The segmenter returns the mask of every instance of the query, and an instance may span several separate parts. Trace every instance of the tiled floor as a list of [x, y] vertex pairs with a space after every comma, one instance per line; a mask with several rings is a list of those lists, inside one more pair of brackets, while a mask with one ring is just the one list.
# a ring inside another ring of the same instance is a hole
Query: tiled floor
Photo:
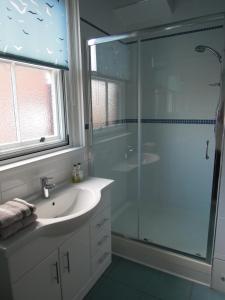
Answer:
[[225, 295], [214, 291], [204, 286], [195, 284], [186, 280], [143, 266], [115, 256], [113, 256], [113, 261], [111, 265], [85, 298], [85, 300], [225, 300]]

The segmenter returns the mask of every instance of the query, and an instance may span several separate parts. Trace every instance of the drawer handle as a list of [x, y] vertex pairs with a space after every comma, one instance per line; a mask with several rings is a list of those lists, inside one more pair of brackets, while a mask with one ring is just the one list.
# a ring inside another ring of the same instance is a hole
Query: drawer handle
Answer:
[[109, 237], [108, 235], [105, 235], [102, 239], [98, 241], [97, 245], [100, 246], [106, 242]]
[[99, 230], [109, 219], [108, 218], [104, 218], [101, 222], [96, 225], [96, 226]]
[[67, 262], [66, 266], [64, 266], [64, 270], [67, 270], [69, 274], [71, 270], [70, 265], [70, 255], [68, 250], [64, 256], [65, 257]]
[[98, 261], [99, 264], [102, 264], [109, 255], [110, 253], [109, 252], [105, 252], [102, 256]]
[[58, 263], [57, 261], [54, 265], [56, 271], [54, 279], [56, 280], [57, 284], [60, 284], [59, 275], [59, 270]]

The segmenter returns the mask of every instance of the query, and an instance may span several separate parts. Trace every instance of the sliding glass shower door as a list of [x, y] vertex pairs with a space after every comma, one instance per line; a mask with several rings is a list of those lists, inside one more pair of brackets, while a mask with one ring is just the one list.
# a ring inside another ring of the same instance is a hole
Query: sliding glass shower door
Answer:
[[101, 177], [111, 178], [115, 180], [112, 193], [112, 232], [134, 239], [147, 242], [171, 250], [206, 259], [210, 221], [212, 194], [215, 151], [215, 128], [219, 105], [221, 65], [218, 55], [212, 49], [222, 52], [224, 46], [223, 27], [220, 23], [214, 24], [210, 23], [191, 27], [186, 30], [157, 35], [152, 34], [143, 38], [123, 39], [118, 41], [100, 42], [90, 47], [91, 59], [91, 93], [93, 134], [92, 138], [93, 168], [93, 175]]
[[220, 62], [211, 52], [199, 53], [195, 51], [197, 45], [207, 45], [222, 52], [223, 47], [223, 28], [217, 28], [211, 30], [199, 31], [183, 34], [179, 34], [168, 37], [163, 36], [157, 39], [145, 39], [141, 44], [141, 80], [142, 102], [142, 158], [143, 162], [141, 169], [140, 239], [168, 248], [205, 258], [206, 256], [210, 216], [215, 148], [215, 120], [220, 94]]

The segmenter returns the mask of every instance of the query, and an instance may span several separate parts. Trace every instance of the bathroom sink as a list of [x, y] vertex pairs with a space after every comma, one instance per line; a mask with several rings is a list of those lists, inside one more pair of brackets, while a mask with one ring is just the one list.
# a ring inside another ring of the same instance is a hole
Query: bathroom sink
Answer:
[[52, 193], [49, 199], [38, 198], [34, 202], [37, 208], [38, 221], [41, 227], [45, 228], [45, 231], [57, 234], [69, 233], [79, 226], [83, 224], [92, 212], [99, 202], [101, 197], [100, 193], [94, 190], [88, 189], [84, 187], [83, 188], [81, 183], [80, 185], [69, 185], [52, 192]]

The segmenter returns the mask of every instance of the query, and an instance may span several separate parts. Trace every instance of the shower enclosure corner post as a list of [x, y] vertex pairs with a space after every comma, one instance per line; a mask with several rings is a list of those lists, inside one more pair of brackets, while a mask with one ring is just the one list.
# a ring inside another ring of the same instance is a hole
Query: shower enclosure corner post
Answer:
[[92, 106], [92, 97], [91, 78], [91, 54], [90, 47], [88, 41], [86, 41], [86, 52], [85, 50], [86, 56], [86, 61], [87, 67], [86, 69], [87, 71], [85, 75], [86, 82], [87, 84], [86, 88], [87, 96], [86, 94], [87, 100], [87, 113], [88, 125], [87, 123], [88, 129], [87, 127], [88, 133], [88, 151], [88, 172], [91, 176], [92, 175], [94, 174], [94, 170], [93, 151], [93, 133]]
[[141, 231], [140, 233], [141, 227], [141, 221], [140, 217], [141, 211], [141, 179], [142, 159], [142, 101], [141, 80], [141, 41], [142, 40], [138, 39], [138, 48], [137, 52], [138, 52], [137, 56], [138, 56], [137, 62], [138, 66], [137, 85], [137, 94], [138, 100], [137, 98], [138, 104], [138, 142], [138, 155], [138, 177], [137, 190], [138, 188], [137, 194], [138, 200], [137, 198], [138, 206], [138, 239], [140, 239], [141, 235]]

